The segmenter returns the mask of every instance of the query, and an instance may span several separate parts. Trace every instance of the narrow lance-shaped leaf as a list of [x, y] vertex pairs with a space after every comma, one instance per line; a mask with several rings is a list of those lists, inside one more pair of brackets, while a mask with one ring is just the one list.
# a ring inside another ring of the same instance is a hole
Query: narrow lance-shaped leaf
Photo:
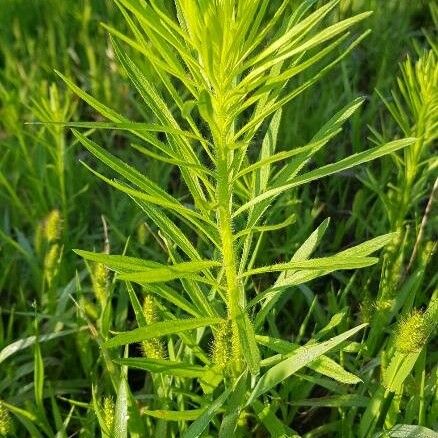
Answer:
[[211, 325], [224, 323], [224, 320], [220, 318], [198, 318], [194, 319], [178, 320], [163, 321], [151, 324], [145, 327], [140, 327], [131, 331], [120, 333], [105, 343], [106, 348], [110, 348], [117, 347], [123, 345], [140, 342], [144, 340], [181, 332]]
[[80, 256], [87, 260], [104, 264], [108, 268], [117, 272], [133, 272], [142, 271], [155, 268], [161, 268], [167, 266], [156, 262], [123, 255], [113, 255], [102, 253], [98, 253], [76, 249], [74, 251]]
[[367, 162], [399, 150], [412, 144], [416, 140], [412, 138], [405, 138], [407, 139], [397, 140], [371, 149], [363, 152], [358, 153], [332, 164], [326, 165], [297, 177], [290, 183], [284, 185], [267, 191], [253, 199], [235, 211], [234, 218], [248, 209], [266, 199], [275, 197], [284, 192], [290, 189], [335, 173], [346, 170], [353, 167]]
[[207, 427], [213, 417], [221, 407], [226, 400], [229, 396], [231, 392], [231, 388], [228, 388], [215, 400], [208, 406], [205, 410], [195, 421], [184, 434], [182, 438], [196, 438], [200, 437], [203, 432]]
[[120, 273], [119, 279], [123, 279], [128, 280], [134, 274], [130, 275], [128, 273], [136, 273], [140, 275], [144, 283], [165, 282], [192, 274], [214, 267], [220, 267], [222, 263], [215, 261], [211, 261], [205, 260], [186, 262], [170, 265], [165, 265], [155, 262], [127, 256], [111, 255], [80, 250], [75, 250], [76, 253], [86, 259], [106, 265], [107, 267]]
[[120, 175], [146, 192], [147, 194], [162, 198], [165, 202], [169, 202], [178, 206], [179, 202], [156, 184], [138, 171], [121, 160], [108, 152], [94, 142], [90, 140], [77, 131], [73, 130], [73, 133], [80, 142], [97, 158]]
[[243, 373], [236, 384], [228, 400], [226, 408], [226, 412], [223, 418], [219, 432], [219, 438], [226, 438], [234, 436], [240, 414], [245, 405], [247, 391], [248, 389], [248, 378], [247, 373]]
[[218, 267], [222, 265], [218, 262], [210, 261], [195, 261], [193, 262], [184, 262], [176, 264], [159, 267], [150, 268], [146, 268], [140, 271], [129, 273], [123, 273], [119, 275], [119, 279], [148, 284], [149, 283], [154, 283], [167, 282], [176, 279], [189, 277], [190, 278], [194, 278], [192, 275], [212, 267]]
[[191, 410], [176, 411], [164, 410], [143, 410], [143, 413], [148, 416], [159, 419], [167, 421], [193, 421], [197, 419], [206, 409], [193, 409]]
[[141, 358], [126, 358], [115, 360], [115, 362], [128, 367], [145, 370], [154, 373], [159, 373], [172, 376], [186, 378], [192, 378], [201, 377], [205, 374], [206, 370], [201, 366], [188, 363], [167, 360], [163, 359]]
[[237, 323], [239, 338], [240, 343], [243, 354], [248, 365], [249, 370], [253, 375], [257, 375], [259, 373], [260, 365], [260, 353], [256, 342], [254, 330], [253, 326], [246, 312], [241, 311], [239, 316], [237, 318]]
[[307, 260], [295, 261], [256, 268], [243, 273], [241, 277], [244, 277], [261, 274], [269, 272], [277, 272], [281, 271], [303, 269], [307, 270], [336, 269], [354, 269], [369, 266], [375, 264], [378, 260], [372, 257], [344, 257], [337, 255], [330, 257], [318, 258]]
[[281, 382], [312, 361], [334, 348], [353, 335], [365, 327], [368, 324], [362, 324], [350, 330], [327, 341], [318, 344], [301, 347], [292, 353], [288, 358], [271, 368], [261, 377], [253, 391], [248, 401], [248, 406], [255, 399], [264, 393], [268, 391]]
[[[361, 382], [361, 379], [353, 374], [347, 371], [340, 365], [332, 359], [322, 354], [321, 356], [309, 363], [307, 367], [319, 373], [342, 383], [349, 384], [355, 384]], [[301, 347], [299, 345], [279, 339], [275, 339], [267, 336], [256, 336], [257, 342], [282, 355], [287, 355]]]
[[99, 178], [115, 188], [137, 199], [142, 200], [178, 213], [185, 216], [183, 217], [195, 224], [195, 226], [200, 228], [199, 219], [205, 223], [211, 223], [206, 217], [196, 211], [181, 205], [177, 202], [171, 201], [159, 195], [152, 195], [132, 188], [125, 183], [110, 179], [99, 173], [83, 162], [81, 163], [91, 172]]
[[112, 430], [113, 435], [122, 438], [128, 438], [128, 389], [126, 379], [123, 373], [120, 378], [120, 382], [119, 386], [117, 390], [117, 397], [114, 416], [114, 422]]

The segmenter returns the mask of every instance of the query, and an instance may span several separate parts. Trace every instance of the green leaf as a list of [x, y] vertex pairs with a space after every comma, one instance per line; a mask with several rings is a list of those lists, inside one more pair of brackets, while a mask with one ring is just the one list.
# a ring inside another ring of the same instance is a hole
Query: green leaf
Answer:
[[[164, 284], [160, 284], [154, 283], [152, 286], [144, 285], [144, 290], [157, 295], [178, 307], [192, 316], [197, 317], [202, 317], [202, 310], [204, 310], [204, 305], [199, 308], [181, 296], [181, 292], [178, 292]], [[201, 302], [206, 305], [207, 313], [211, 316], [215, 315], [211, 309], [208, 305], [206, 298], [201, 291], [200, 295], [202, 300]], [[197, 302], [196, 298], [194, 301]], [[185, 292], [189, 293], [188, 291]]]
[[[36, 336], [29, 336], [29, 337], [18, 340], [10, 344], [3, 348], [0, 352], [0, 363], [17, 352], [27, 348], [35, 344], [37, 340]], [[64, 330], [62, 331], [46, 334], [40, 335], [38, 338], [39, 343], [45, 342], [61, 337], [66, 336], [70, 334], [76, 333], [81, 330], [86, 329], [86, 326], [81, 328]]]
[[188, 220], [196, 224], [198, 231], [202, 228], [196, 220], [196, 218], [204, 221], [208, 223], [208, 220], [195, 210], [182, 206], [177, 202], [171, 201], [159, 195], [152, 195], [132, 188], [128, 185], [108, 178], [93, 169], [85, 163], [81, 162], [86, 168], [96, 176], [111, 186], [127, 194], [136, 199], [142, 200], [175, 212], [184, 216]]
[[[135, 200], [135, 201], [143, 211], [147, 214], [160, 230], [163, 233], [175, 244], [192, 260], [200, 260], [202, 259], [198, 252], [193, 245], [193, 244], [181, 230], [161, 209], [142, 201]], [[209, 239], [213, 242], [220, 240], [215, 236], [211, 238], [208, 233], [204, 231]]]
[[192, 421], [197, 419], [206, 409], [194, 409], [192, 410], [177, 411], [163, 410], [143, 410], [142, 412], [146, 415], [156, 418], [161, 419], [168, 421]]
[[362, 379], [351, 373], [347, 371], [339, 364], [332, 359], [326, 356], [321, 356], [308, 365], [308, 367], [319, 373], [335, 380], [341, 383], [348, 384], [356, 384], [362, 382]]
[[124, 358], [113, 360], [118, 364], [151, 372], [152, 373], [160, 373], [166, 375], [170, 375], [185, 378], [193, 378], [202, 377], [207, 370], [201, 366], [188, 363], [179, 362], [162, 359], [142, 358]]
[[382, 146], [378, 146], [370, 149], [350, 156], [333, 164], [326, 165], [297, 177], [292, 182], [269, 190], [257, 196], [236, 210], [232, 217], [235, 217], [266, 199], [273, 198], [286, 191], [299, 186], [335, 173], [340, 172], [383, 156], [394, 152], [415, 143], [415, 138], [408, 138], [391, 142]]
[[[306, 365], [307, 367], [319, 373], [342, 383], [349, 384], [356, 384], [362, 381], [360, 378], [347, 371], [340, 365], [330, 358], [324, 355], [323, 355]], [[274, 338], [267, 336], [256, 336], [257, 342], [282, 355], [288, 355], [299, 348], [299, 345], [279, 339]]]
[[34, 353], [34, 384], [35, 400], [39, 415], [45, 419], [44, 396], [44, 365], [38, 340], [35, 342]]
[[156, 262], [123, 255], [113, 255], [102, 253], [98, 253], [77, 249], [72, 250], [83, 258], [95, 262], [104, 264], [108, 268], [117, 272], [134, 272], [143, 271], [147, 269], [161, 268], [167, 266]]
[[[263, 305], [256, 318], [256, 328], [260, 325], [270, 310], [281, 295], [283, 291], [290, 287], [304, 283], [321, 276], [326, 275], [338, 269], [334, 263], [330, 269], [289, 270], [282, 272], [273, 286], [267, 290], [257, 295], [248, 305], [249, 308], [261, 301], [265, 300]], [[391, 242], [396, 233], [390, 233], [376, 238], [340, 252], [331, 257], [341, 257], [341, 259], [349, 259], [359, 257], [365, 257]], [[318, 228], [297, 251], [290, 262], [291, 263], [295, 260], [304, 260], [309, 256], [323, 236], [329, 223], [325, 221]]]
[[130, 182], [134, 184], [150, 196], [154, 196], [158, 198], [162, 198], [164, 203], [170, 203], [177, 207], [181, 207], [178, 201], [138, 171], [121, 160], [106, 151], [94, 142], [90, 140], [77, 131], [73, 130], [73, 133], [78, 140], [97, 158], [120, 175], [126, 178]]
[[[274, 307], [280, 296], [277, 292], [272, 290], [279, 288], [283, 285], [287, 286], [294, 284], [294, 281], [306, 280], [305, 272], [309, 272], [311, 277], [313, 275], [318, 275], [319, 271], [293, 271], [288, 270], [280, 273], [273, 287], [255, 297], [248, 305], [249, 308], [266, 297], [266, 299], [256, 317], [255, 322], [255, 326], [256, 328], [260, 327], [271, 309]], [[330, 219], [326, 218], [311, 234], [295, 253], [291, 260], [292, 261], [308, 259], [315, 249], [323, 237], [329, 224]], [[301, 277], [296, 278], [297, 275]]]
[[189, 428], [182, 436], [182, 438], [198, 438], [204, 431], [214, 416], [217, 412], [222, 406], [229, 396], [233, 388], [228, 388], [215, 400], [211, 403], [209, 405], [204, 411], [192, 424]]
[[248, 379], [247, 373], [243, 373], [236, 383], [227, 403], [226, 412], [222, 420], [218, 437], [221, 438], [228, 438], [234, 436], [240, 414], [245, 405], [246, 395], [248, 388]]
[[391, 438], [438, 438], [438, 433], [430, 429], [423, 426], [413, 425], [399, 424], [395, 426], [390, 430], [377, 436], [380, 437], [388, 436]]
[[[145, 102], [162, 124], [178, 130], [181, 130], [179, 126], [167, 104], [163, 99], [152, 82], [144, 75], [144, 73], [128, 55], [113, 41], [115, 52], [120, 62], [125, 69], [130, 79]], [[168, 136], [169, 140], [175, 153], [182, 159], [195, 164], [200, 164], [198, 156], [195, 153], [194, 149], [187, 139], [180, 136]], [[182, 175], [192, 194], [195, 199], [205, 200], [205, 196], [200, 186], [196, 172], [182, 168]]]
[[184, 278], [194, 278], [192, 274], [214, 267], [222, 266], [219, 262], [211, 261], [196, 261], [192, 262], [184, 262], [166, 266], [150, 268], [140, 271], [132, 273], [123, 273], [119, 275], [119, 279], [131, 281], [143, 284], [166, 282], [177, 279]]
[[199, 95], [197, 104], [198, 106], [199, 112], [201, 116], [205, 121], [209, 122], [212, 118], [213, 111], [210, 94], [205, 90], [202, 90]]
[[246, 312], [241, 311], [239, 316], [236, 319], [238, 329], [240, 345], [249, 369], [252, 375], [258, 375], [260, 368], [260, 353], [256, 342], [254, 329], [252, 324]]
[[421, 351], [417, 351], [404, 353], [396, 351], [391, 359], [389, 364], [383, 374], [383, 384], [388, 391], [398, 394], [401, 392], [403, 383], [409, 375], [410, 375], [419, 356]]
[[255, 399], [264, 393], [268, 391], [303, 367], [324, 354], [328, 351], [334, 348], [353, 335], [365, 327], [368, 324], [362, 324], [350, 330], [327, 341], [317, 344], [301, 347], [295, 351], [286, 359], [270, 368], [259, 380], [252, 393], [248, 401], [248, 405]]
[[120, 273], [119, 280], [138, 281], [146, 284], [150, 283], [165, 282], [180, 278], [182, 278], [207, 269], [221, 266], [221, 262], [211, 261], [198, 261], [186, 262], [170, 265], [164, 265], [156, 262], [125, 256], [115, 255], [111, 255], [80, 250], [73, 250], [79, 255], [88, 260], [104, 264], [110, 269]]
[[143, 327], [148, 325], [145, 317], [143, 309], [134, 290], [132, 286], [129, 282], [125, 282], [126, 286], [131, 303], [132, 306], [135, 314], [137, 323], [139, 327]]
[[[200, 141], [207, 141], [203, 138], [193, 133], [157, 124], [151, 124], [140, 122], [95, 122], [91, 121], [79, 122], [59, 122], [48, 120], [49, 121], [32, 122], [28, 124], [33, 125], [39, 125], [44, 124], [55, 125], [59, 125], [64, 127], [77, 128], [99, 129], [106, 130], [120, 130], [134, 132], [138, 132], [145, 131], [143, 132], [166, 133], [181, 136]], [[74, 132], [78, 133], [80, 132], [76, 131]]]
[[283, 88], [277, 87], [275, 92], [273, 91], [269, 91], [264, 94], [265, 99], [259, 100], [258, 105], [262, 102], [263, 103], [255, 113], [248, 123], [240, 129], [235, 136], [234, 142], [238, 140], [243, 134], [245, 134], [244, 138], [246, 142], [251, 141], [265, 119], [270, 115], [300, 95], [323, 77], [354, 49], [369, 33], [371, 31], [366, 31], [352, 42], [347, 48], [343, 50], [341, 54], [327, 65], [314, 74], [306, 81], [292, 90], [283, 97], [279, 98], [280, 93]]
[[256, 399], [252, 401], [251, 406], [259, 420], [269, 432], [271, 437], [280, 438], [290, 437], [291, 438], [301, 438], [297, 434], [279, 419], [275, 414], [275, 408], [268, 403], [263, 403]]
[[[307, 51], [324, 42], [335, 37], [346, 30], [353, 25], [366, 18], [372, 13], [369, 12], [365, 12], [339, 22], [321, 31], [312, 38], [298, 45], [290, 45], [287, 50], [288, 45], [283, 46], [272, 59], [266, 61], [258, 67], [254, 68], [242, 81], [242, 85], [252, 81], [277, 64], [301, 53]], [[305, 20], [304, 20], [296, 27], [303, 27]], [[309, 32], [309, 27], [306, 27], [305, 32]], [[279, 43], [277, 41], [274, 45]]]
[[303, 36], [308, 33], [335, 7], [339, 0], [331, 0], [329, 3], [318, 9], [303, 20], [299, 22], [273, 42], [260, 53], [245, 64], [238, 67], [243, 71], [256, 64], [261, 63], [270, 56], [274, 56], [282, 48], [286, 49], [288, 47], [288, 43], [295, 41], [296, 36], [299, 35]]
[[361, 395], [355, 394], [346, 394], [344, 395], [340, 395], [323, 397], [311, 399], [308, 399], [293, 401], [289, 403], [293, 406], [299, 406], [322, 407], [331, 407], [335, 408], [348, 407], [367, 407], [370, 398]]
[[151, 324], [145, 327], [140, 327], [131, 331], [121, 333], [104, 343], [106, 348], [111, 348], [132, 343], [140, 342], [148, 339], [177, 333], [198, 328], [216, 324], [224, 323], [224, 320], [220, 318], [198, 318], [194, 319], [178, 320], [156, 322], [158, 323]]
[[241, 277], [251, 276], [271, 272], [285, 271], [294, 269], [317, 270], [330, 270], [351, 269], [355, 269], [373, 265], [379, 260], [377, 258], [369, 257], [344, 257], [337, 255], [330, 257], [317, 258], [308, 260], [300, 260], [284, 263], [266, 266], [250, 270], [242, 274]]
[[337, 254], [339, 256], [358, 257], [362, 257], [367, 256], [372, 253], [378, 250], [392, 242], [397, 235], [397, 233], [391, 233], [382, 235], [352, 247], [342, 251]]
[[61, 73], [55, 69], [55, 73], [66, 83], [69, 88], [83, 100], [96, 110], [102, 115], [108, 119], [114, 122], [126, 123], [130, 123], [129, 120], [125, 118], [119, 114], [115, 111], [101, 103], [97, 99], [85, 92], [79, 87], [75, 84], [69, 79]]

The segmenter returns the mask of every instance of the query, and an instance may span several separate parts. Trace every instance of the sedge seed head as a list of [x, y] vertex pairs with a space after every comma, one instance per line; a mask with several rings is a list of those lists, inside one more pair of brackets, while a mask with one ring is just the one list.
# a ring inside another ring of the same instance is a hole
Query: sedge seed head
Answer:
[[115, 408], [115, 404], [113, 398], [109, 396], [105, 396], [103, 399], [102, 404], [102, 414], [104, 423], [108, 430], [111, 431], [114, 423]]
[[98, 301], [100, 302], [101, 306], [105, 306], [108, 296], [108, 272], [105, 266], [101, 263], [94, 263], [92, 270], [92, 281], [93, 291]]
[[375, 304], [372, 300], [368, 294], [367, 294], [364, 299], [360, 305], [360, 314], [362, 322], [367, 323], [371, 321], [374, 311]]
[[397, 327], [395, 339], [395, 346], [396, 350], [405, 353], [415, 352], [421, 350], [427, 340], [429, 333], [429, 322], [423, 312], [415, 311], [406, 317], [402, 318]]
[[158, 321], [157, 310], [156, 302], [155, 301], [154, 297], [150, 294], [146, 294], [143, 301], [143, 311], [147, 324], [151, 324]]
[[1, 400], [0, 403], [0, 437], [5, 437], [9, 436], [13, 434], [13, 424], [12, 419], [8, 410], [4, 405], [4, 404]]
[[[159, 338], [153, 338], [146, 340], [141, 343], [141, 348], [143, 356], [153, 359], [164, 359], [166, 355], [165, 354], [165, 350], [163, 344]], [[144, 316], [147, 324], [153, 324], [159, 320], [157, 313], [157, 307], [155, 299], [153, 295], [149, 293], [147, 293], [144, 298], [142, 307]]]
[[86, 299], [84, 296], [80, 296], [79, 300], [80, 308], [84, 311], [87, 316], [93, 320], [97, 320], [99, 316], [97, 306], [96, 308], [95, 304]]
[[388, 311], [392, 308], [393, 302], [393, 300], [389, 299], [380, 299], [375, 302], [373, 308], [374, 306], [375, 311], [380, 312], [384, 312]]
[[58, 241], [60, 239], [62, 227], [61, 226], [61, 215], [58, 209], [53, 209], [47, 216], [44, 223], [44, 235], [46, 240], [50, 243]]
[[60, 254], [60, 248], [58, 244], [53, 244], [49, 249], [45, 256], [44, 263], [44, 271], [45, 277], [49, 285], [50, 286], [56, 274], [57, 266]]
[[160, 339], [156, 338], [152, 338], [141, 342], [141, 348], [143, 356], [150, 359], [164, 359], [166, 355], [163, 344]]
[[40, 221], [37, 225], [35, 230], [33, 243], [34, 243], [35, 252], [39, 255], [41, 254], [43, 246], [44, 235], [45, 233], [44, 222]]

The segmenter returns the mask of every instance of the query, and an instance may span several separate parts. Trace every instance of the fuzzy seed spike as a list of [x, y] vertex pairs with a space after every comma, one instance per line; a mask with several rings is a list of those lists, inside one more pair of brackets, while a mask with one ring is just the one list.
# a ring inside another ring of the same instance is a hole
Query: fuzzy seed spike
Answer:
[[47, 216], [45, 220], [44, 229], [44, 236], [48, 243], [56, 242], [61, 238], [62, 225], [61, 227], [62, 220], [60, 212], [58, 209], [53, 209]]
[[102, 307], [104, 307], [107, 301], [108, 297], [108, 272], [106, 267], [101, 263], [95, 263], [93, 267], [92, 274], [92, 281], [93, 291], [95, 295]]
[[13, 425], [12, 419], [8, 410], [2, 401], [0, 401], [0, 437], [3, 437], [12, 436], [14, 428]]
[[108, 430], [111, 431], [113, 427], [114, 422], [115, 404], [113, 398], [109, 396], [105, 396], [103, 399], [102, 404], [102, 410], [104, 423]]
[[422, 311], [415, 311], [400, 321], [397, 328], [395, 340], [395, 346], [396, 350], [405, 353], [415, 352], [421, 350], [426, 343], [430, 330], [430, 324]]

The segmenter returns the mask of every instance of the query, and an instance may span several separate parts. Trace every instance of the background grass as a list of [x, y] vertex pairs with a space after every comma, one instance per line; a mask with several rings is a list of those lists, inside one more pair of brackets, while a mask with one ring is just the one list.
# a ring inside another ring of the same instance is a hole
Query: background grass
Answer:
[[[117, 63], [107, 34], [100, 21], [122, 30], [127, 26], [111, 1], [2, 0], [0, 22], [0, 399], [13, 419], [12, 436], [73, 436], [97, 436], [100, 429], [91, 402], [92, 382], [99, 382], [99, 394], [114, 396], [107, 368], [102, 363], [95, 331], [124, 330], [133, 326], [134, 318], [122, 286], [114, 284], [112, 322], [89, 323], [99, 311], [88, 266], [72, 251], [73, 247], [101, 250], [108, 244], [112, 253], [121, 253], [127, 245], [131, 254], [164, 262], [158, 230], [142, 216], [129, 198], [103, 184], [78, 162], [82, 160], [99, 168], [66, 128], [55, 124], [28, 124], [39, 121], [102, 120], [100, 116], [70, 92], [53, 70], [59, 70], [83, 89], [133, 120], [152, 121]], [[361, 343], [369, 347], [352, 361], [339, 352], [337, 359], [346, 369], [359, 371], [364, 382], [347, 389], [325, 378], [289, 379], [273, 402], [282, 421], [304, 436], [353, 436], [362, 416], [375, 415], [370, 406], [380, 406], [385, 415], [377, 419], [369, 434], [382, 431], [385, 423], [419, 424], [433, 429], [438, 427], [437, 351], [434, 339], [421, 352], [402, 389], [398, 412], [385, 411], [381, 365], [390, 360], [389, 352], [397, 323], [414, 309], [427, 309], [436, 293], [437, 271], [436, 255], [437, 215], [433, 204], [413, 265], [409, 265], [436, 176], [436, 143], [429, 142], [424, 149], [402, 218], [394, 221], [394, 213], [399, 207], [396, 194], [406, 189], [399, 154], [292, 191], [281, 197], [282, 208], [275, 210], [274, 224], [295, 216], [294, 224], [263, 239], [260, 262], [287, 261], [315, 227], [329, 216], [333, 221], [318, 251], [323, 255], [400, 228], [404, 240], [382, 254], [381, 264], [352, 273], [347, 271], [297, 287], [293, 294], [286, 294], [269, 319], [269, 334], [302, 344], [336, 317], [341, 322], [332, 328], [334, 334], [347, 330], [355, 319], [372, 322]], [[332, 20], [370, 9], [375, 13], [360, 26], [373, 30], [369, 37], [329, 75], [285, 108], [279, 136], [280, 149], [305, 144], [325, 120], [356, 96], [366, 96], [366, 103], [334, 143], [316, 156], [315, 166], [368, 148], [373, 140], [380, 137], [387, 141], [405, 135], [375, 89], [391, 103], [401, 63], [410, 56], [414, 63], [436, 38], [436, 7], [429, 1], [342, 0]], [[135, 165], [173, 194], [184, 199], [184, 189], [171, 166], [143, 158], [126, 147], [126, 137], [111, 131], [98, 132], [99, 143]], [[153, 392], [150, 377], [139, 371], [129, 374], [129, 382], [140, 403], [147, 407], [158, 396]], [[58, 209], [62, 218], [62, 233], [49, 243], [41, 237], [49, 214]], [[395, 314], [388, 317], [384, 302], [403, 293], [407, 296]], [[345, 402], [326, 398], [332, 394], [359, 397]], [[397, 279], [391, 273], [395, 266], [410, 269]], [[146, 418], [147, 429], [152, 437], [156, 421]], [[266, 430], [258, 428], [253, 436], [269, 436]], [[167, 436], [179, 436], [176, 425]], [[272, 11], [278, 2], [272, 0]], [[139, 61], [147, 69], [144, 59]]]

